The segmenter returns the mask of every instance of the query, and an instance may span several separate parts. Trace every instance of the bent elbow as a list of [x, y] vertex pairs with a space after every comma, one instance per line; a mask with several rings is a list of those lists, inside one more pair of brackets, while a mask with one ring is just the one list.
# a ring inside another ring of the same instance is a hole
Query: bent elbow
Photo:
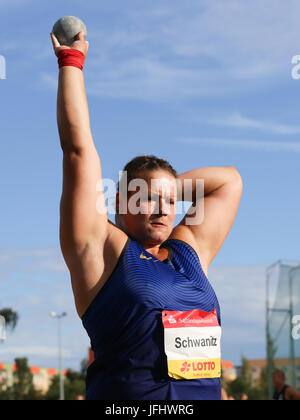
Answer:
[[239, 186], [242, 192], [243, 189], [243, 181], [242, 177], [240, 173], [235, 166], [231, 166], [232, 174], [232, 182], [233, 182], [238, 186]]

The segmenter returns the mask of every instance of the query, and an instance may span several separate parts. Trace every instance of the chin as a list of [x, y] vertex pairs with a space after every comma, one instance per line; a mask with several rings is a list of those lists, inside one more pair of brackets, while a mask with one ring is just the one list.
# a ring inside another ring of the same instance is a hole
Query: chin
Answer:
[[170, 235], [170, 233], [162, 232], [154, 232], [149, 234], [149, 238], [150, 240], [150, 236], [152, 240], [158, 242], [156, 243], [161, 243], [165, 241]]
[[153, 243], [160, 244], [167, 240], [171, 233], [171, 231], [164, 229], [160, 230], [158, 229], [148, 228], [149, 227], [145, 226], [143, 228], [133, 231], [135, 232], [130, 232], [130, 230], [124, 231], [132, 237], [139, 242], [147, 241]]

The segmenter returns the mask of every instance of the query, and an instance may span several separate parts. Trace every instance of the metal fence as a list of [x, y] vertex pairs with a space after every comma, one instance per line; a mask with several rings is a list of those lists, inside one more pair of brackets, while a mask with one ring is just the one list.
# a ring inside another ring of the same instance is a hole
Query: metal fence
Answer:
[[271, 399], [273, 394], [272, 377], [272, 373], [277, 367], [285, 372], [286, 379], [286, 383], [300, 391], [300, 340], [295, 332], [295, 320], [299, 319], [300, 313], [300, 262], [294, 262], [278, 261], [267, 268], [266, 275], [266, 331], [267, 353], [267, 367], [268, 389], [269, 398]]

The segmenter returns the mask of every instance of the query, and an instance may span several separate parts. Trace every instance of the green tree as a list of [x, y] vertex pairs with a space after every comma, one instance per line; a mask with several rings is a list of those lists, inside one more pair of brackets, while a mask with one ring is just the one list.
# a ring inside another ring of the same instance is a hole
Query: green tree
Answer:
[[[85, 394], [85, 381], [82, 373], [69, 369], [66, 374], [64, 381], [64, 390], [65, 400], [75, 400], [79, 395], [84, 396]], [[45, 400], [59, 400], [59, 375], [57, 375], [52, 378], [51, 384], [45, 396]]]
[[88, 362], [89, 364], [88, 358], [85, 358], [81, 360], [80, 367], [80, 372], [84, 380], [85, 376], [86, 377], [88, 366]]
[[240, 400], [241, 397], [244, 393], [248, 396], [250, 388], [249, 384], [245, 382], [245, 380], [241, 377], [239, 377], [227, 384], [227, 391], [228, 395], [233, 397], [236, 400]]
[[14, 400], [22, 400], [35, 399], [35, 391], [33, 383], [33, 376], [28, 365], [27, 358], [16, 358], [15, 361], [16, 369], [13, 374], [14, 378], [13, 390]]
[[248, 361], [243, 355], [242, 357], [242, 364], [240, 373], [240, 377], [243, 379], [244, 383], [248, 385], [250, 388], [251, 384], [251, 369]]
[[254, 387], [252, 385], [252, 374], [250, 366], [248, 360], [244, 357], [242, 357], [242, 365], [240, 369], [240, 376], [233, 381], [226, 384], [226, 389], [227, 393], [235, 399], [240, 400], [243, 394], [247, 395], [249, 400], [264, 400], [268, 399], [267, 388], [267, 377], [266, 368], [262, 371], [260, 380], [258, 386]]
[[249, 365], [248, 361], [243, 355], [242, 357], [242, 365], [240, 369], [240, 376], [231, 382], [227, 384], [227, 391], [228, 395], [232, 396], [234, 399], [239, 400], [243, 394], [246, 394], [249, 398], [249, 394], [251, 389], [251, 369]]
[[274, 359], [277, 352], [277, 347], [275, 346], [275, 342], [274, 340], [268, 332], [267, 337], [267, 361], [266, 378], [268, 394], [268, 398], [271, 398], [273, 392], [272, 375], [272, 374], [276, 368], [275, 365]]
[[67, 372], [66, 379], [65, 398], [68, 400], [76, 400], [76, 399], [79, 395], [84, 397], [85, 393], [85, 380], [83, 375], [82, 374], [72, 370], [68, 370]]
[[48, 400], [59, 400], [59, 383], [60, 379], [59, 375], [53, 376], [51, 383], [45, 396], [45, 399]]
[[260, 392], [261, 399], [264, 400], [268, 400], [268, 382], [267, 373], [267, 369], [263, 369], [261, 373], [260, 384], [259, 388]]
[[1, 389], [0, 387], [0, 400], [14, 400], [13, 388], [11, 387], [6, 388], [8, 389]]
[[6, 328], [10, 329], [11, 331], [15, 329], [16, 326], [19, 319], [19, 315], [14, 311], [10, 308], [2, 308], [4, 309], [0, 309], [0, 315], [4, 317], [6, 326]]

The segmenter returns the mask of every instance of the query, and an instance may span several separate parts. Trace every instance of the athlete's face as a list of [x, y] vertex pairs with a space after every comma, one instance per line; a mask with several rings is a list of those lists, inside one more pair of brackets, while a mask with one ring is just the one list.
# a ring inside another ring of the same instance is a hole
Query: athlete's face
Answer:
[[[119, 219], [123, 229], [140, 242], [147, 242], [150, 244], [159, 244], [165, 241], [169, 236], [172, 231], [176, 214], [175, 210], [177, 195], [177, 189], [176, 178], [166, 171], [162, 170], [156, 170], [154, 171], [148, 171], [139, 173], [138, 177], [130, 182], [128, 186], [128, 193], [125, 207], [123, 207], [123, 214], [119, 214]], [[124, 206], [125, 200], [121, 193], [117, 195], [117, 202]]]

